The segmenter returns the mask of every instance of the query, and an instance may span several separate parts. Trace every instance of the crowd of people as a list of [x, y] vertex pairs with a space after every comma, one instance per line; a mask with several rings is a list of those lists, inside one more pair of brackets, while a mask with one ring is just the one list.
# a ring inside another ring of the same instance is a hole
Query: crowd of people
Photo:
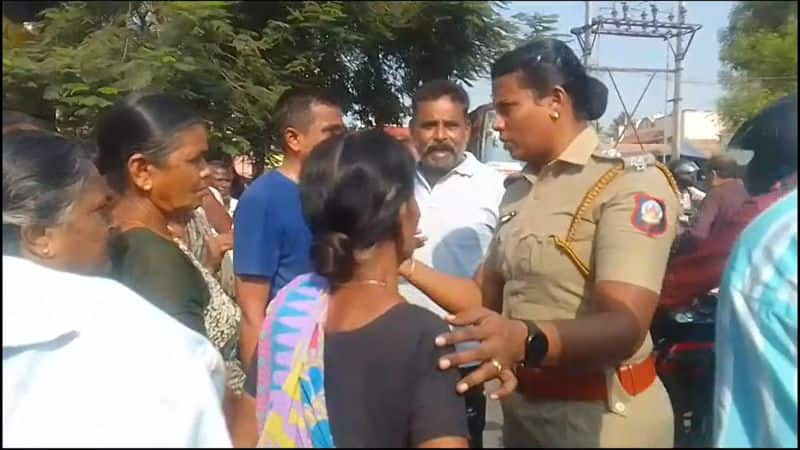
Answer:
[[[434, 79], [413, 94], [408, 137], [384, 129], [346, 130], [341, 106], [321, 89], [289, 89], [272, 112], [283, 164], [245, 183], [229, 162], [205, 161], [210, 141], [206, 122], [188, 103], [163, 93], [134, 93], [107, 109], [95, 125], [91, 144], [61, 136], [40, 120], [3, 113], [3, 446], [366, 447], [483, 448], [487, 396], [502, 400], [505, 447], [672, 447], [674, 419], [670, 399], [655, 370], [650, 326], [659, 307], [720, 286], [720, 316], [715, 441], [722, 446], [797, 445], [797, 390], [782, 379], [796, 372], [797, 291], [796, 94], [794, 100], [793, 141], [784, 135], [766, 143], [783, 157], [794, 151], [794, 161], [782, 161], [777, 175], [765, 176], [764, 152], [756, 152], [743, 182], [736, 162], [724, 156], [710, 162], [711, 188], [692, 221], [680, 226], [686, 185], [648, 153], [626, 155], [602, 147], [590, 122], [604, 115], [609, 90], [589, 74], [571, 49], [559, 40], [542, 38], [500, 56], [491, 67], [495, 127], [512, 156], [526, 164], [521, 174], [505, 178], [469, 153], [469, 95], [454, 81]], [[716, 261], [701, 280], [672, 283], [699, 261]], [[707, 242], [729, 242], [725, 249], [709, 251]], [[496, 378], [500, 387], [487, 394], [483, 385]]]

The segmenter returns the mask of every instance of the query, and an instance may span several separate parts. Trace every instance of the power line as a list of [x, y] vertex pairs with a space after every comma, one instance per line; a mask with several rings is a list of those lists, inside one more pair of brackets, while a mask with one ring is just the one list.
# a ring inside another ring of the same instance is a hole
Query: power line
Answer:
[[[650, 1], [648, 9], [642, 0], [632, 7], [627, 1], [619, 2], [622, 11], [617, 9], [617, 2], [613, 3], [609, 16], [601, 15], [590, 18], [591, 1], [585, 1], [586, 13], [584, 26], [571, 28], [571, 33], [576, 36], [578, 43], [583, 51], [584, 63], [588, 65], [591, 54], [599, 35], [606, 35], [623, 37], [656, 38], [666, 41], [674, 57], [674, 69], [649, 69], [625, 67], [601, 67], [597, 65], [586, 69], [599, 73], [607, 72], [612, 81], [628, 120], [632, 120], [611, 72], [637, 72], [650, 74], [648, 86], [657, 72], [674, 73], [673, 120], [673, 157], [679, 157], [682, 130], [681, 121], [681, 75], [683, 71], [682, 64], [696, 34], [703, 26], [686, 22], [687, 11], [682, 0], [677, 2], [677, 17], [671, 10], [663, 21], [664, 12], [659, 10], [659, 4]], [[685, 37], [687, 42], [682, 42]], [[675, 45], [670, 41], [675, 40]]]
[[[761, 81], [796, 81], [798, 76], [779, 76], [777, 77], [753, 77], [746, 79], [738, 79], [734, 82], [745, 84], [757, 83]], [[724, 83], [719, 81], [703, 80], [682, 80], [681, 83], [691, 85], [703, 85], [714, 86], [723, 85]], [[631, 74], [641, 76], [649, 76], [649, 73], [645, 72], [632, 72]]]

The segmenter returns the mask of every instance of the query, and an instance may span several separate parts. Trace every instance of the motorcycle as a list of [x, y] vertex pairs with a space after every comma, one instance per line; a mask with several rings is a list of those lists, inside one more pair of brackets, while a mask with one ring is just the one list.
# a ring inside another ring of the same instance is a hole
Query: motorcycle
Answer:
[[677, 310], [663, 310], [659, 313], [653, 326], [654, 350], [656, 361], [656, 371], [666, 388], [672, 404], [675, 420], [675, 448], [711, 447], [712, 441], [714, 381], [714, 361], [715, 317], [717, 297], [716, 291], [694, 300], [690, 306]]

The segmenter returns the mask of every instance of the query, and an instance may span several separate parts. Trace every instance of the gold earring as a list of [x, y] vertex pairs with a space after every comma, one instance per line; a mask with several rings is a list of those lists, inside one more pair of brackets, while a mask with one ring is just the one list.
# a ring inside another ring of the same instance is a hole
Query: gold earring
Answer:
[[556, 111], [551, 111], [549, 114], [550, 118], [554, 121], [556, 121], [560, 118], [560, 114]]

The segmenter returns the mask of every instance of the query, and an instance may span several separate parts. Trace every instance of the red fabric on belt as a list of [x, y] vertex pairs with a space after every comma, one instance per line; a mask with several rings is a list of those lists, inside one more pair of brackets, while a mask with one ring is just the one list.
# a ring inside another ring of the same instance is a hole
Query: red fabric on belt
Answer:
[[[518, 391], [530, 399], [545, 400], [597, 401], [607, 401], [607, 392], [605, 376], [602, 372], [572, 372], [556, 368], [545, 369], [520, 369], [517, 374], [519, 382]], [[617, 375], [622, 386], [629, 395], [635, 396], [649, 388], [656, 379], [656, 371], [653, 358], [650, 356], [639, 364], [622, 366], [617, 369]]]

